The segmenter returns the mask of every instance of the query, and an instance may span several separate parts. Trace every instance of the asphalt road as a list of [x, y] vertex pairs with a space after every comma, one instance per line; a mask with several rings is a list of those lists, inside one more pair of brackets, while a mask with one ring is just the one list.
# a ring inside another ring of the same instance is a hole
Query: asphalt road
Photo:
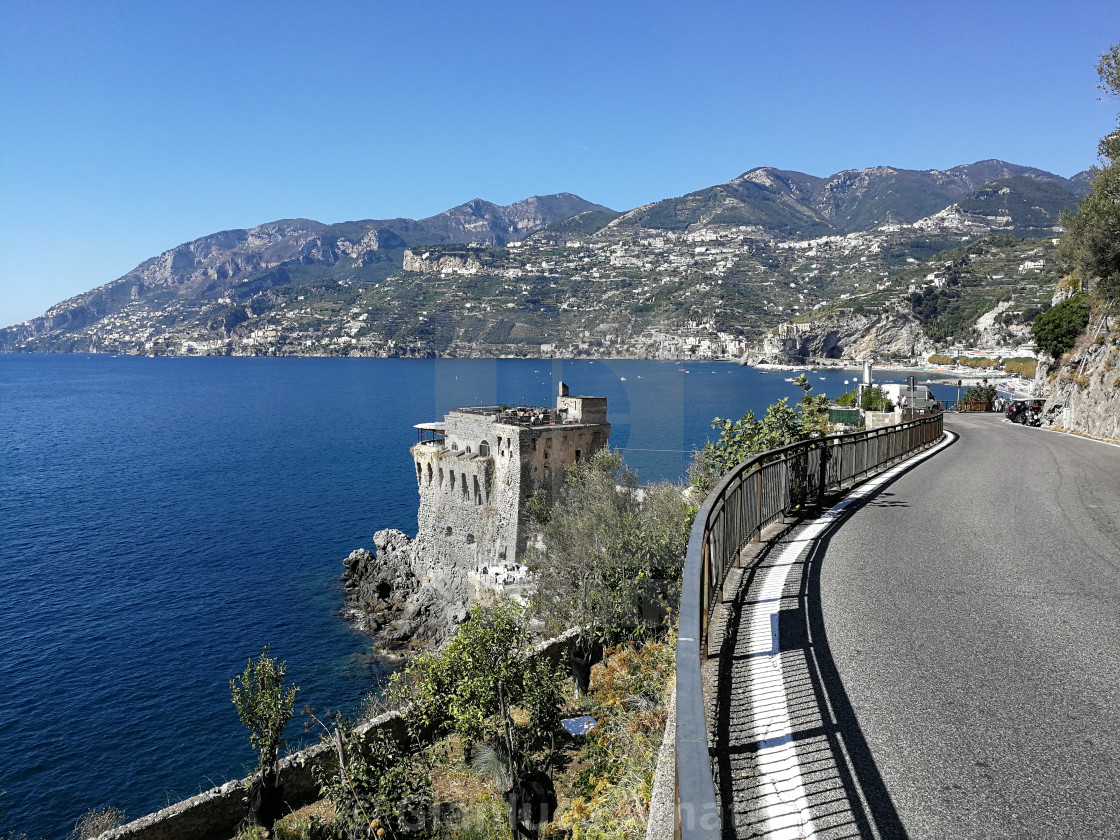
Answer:
[[845, 765], [838, 774], [862, 815], [845, 823], [844, 836], [938, 838], [1120, 838], [1120, 448], [1007, 423], [998, 415], [947, 415], [946, 427], [961, 436], [954, 444], [908, 471], [862, 505], [825, 538], [805, 574], [803, 593], [818, 699], [834, 725], [833, 750]]

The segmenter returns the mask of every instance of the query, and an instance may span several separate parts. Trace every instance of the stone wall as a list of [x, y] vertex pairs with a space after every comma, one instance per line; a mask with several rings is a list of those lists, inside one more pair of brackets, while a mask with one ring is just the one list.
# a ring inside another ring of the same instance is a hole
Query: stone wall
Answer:
[[[228, 840], [247, 815], [247, 786], [244, 781], [234, 780], [100, 835], [99, 840]], [[319, 791], [314, 775], [316, 767], [337, 767], [335, 753], [329, 745], [319, 744], [286, 757], [279, 762], [278, 774], [288, 804], [295, 808], [318, 799]], [[360, 725], [357, 730], [364, 738], [379, 730], [391, 735], [402, 745], [407, 744], [407, 731], [399, 712], [390, 712]]]
[[[228, 840], [247, 815], [247, 787], [243, 781], [235, 780], [101, 834], [98, 840]], [[318, 744], [286, 757], [279, 762], [278, 776], [284, 787], [285, 798], [293, 808], [315, 801], [320, 795], [315, 778], [315, 767], [337, 768], [336, 754], [330, 745]], [[376, 732], [388, 733], [402, 746], [409, 745], [409, 735], [403, 719], [398, 712], [392, 711], [359, 725], [358, 732], [364, 738]], [[578, 635], [578, 631], [574, 629], [535, 645], [529, 655], [559, 662], [568, 655]]]

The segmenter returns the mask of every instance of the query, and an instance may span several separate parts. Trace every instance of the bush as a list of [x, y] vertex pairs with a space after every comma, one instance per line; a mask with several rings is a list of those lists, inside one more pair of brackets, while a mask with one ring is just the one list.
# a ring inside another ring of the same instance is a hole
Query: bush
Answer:
[[532, 606], [546, 624], [546, 631], [553, 634], [575, 627], [581, 628], [580, 652], [585, 655], [597, 642], [611, 643], [626, 638], [639, 638], [660, 626], [664, 608], [675, 605], [693, 512], [678, 487], [664, 482], [639, 490], [636, 477], [619, 454], [602, 451], [583, 462], [566, 469], [558, 501], [542, 531], [543, 545], [531, 553], [528, 563], [538, 577]]
[[[475, 606], [468, 619], [441, 650], [419, 656], [404, 671], [393, 676], [386, 691], [387, 702], [408, 712], [409, 726], [435, 724], [454, 731], [467, 752], [487, 759], [487, 770], [511, 805], [509, 814], [533, 825], [550, 820], [556, 804], [550, 781], [540, 768], [550, 766], [562, 701], [562, 674], [547, 658], [530, 656], [532, 641], [525, 609], [505, 598], [492, 607]], [[384, 814], [389, 792], [371, 789], [367, 795], [370, 810], [379, 807]], [[533, 798], [543, 778], [544, 798]], [[337, 791], [343, 799], [347, 790], [338, 785]], [[416, 798], [417, 788], [408, 794]]]
[[1031, 331], [1037, 346], [1056, 360], [1073, 348], [1077, 339], [1085, 330], [1088, 325], [1090, 316], [1090, 306], [1085, 296], [1079, 293], [1038, 316], [1032, 325]]
[[826, 434], [828, 430], [828, 401], [824, 396], [810, 397], [812, 387], [803, 373], [794, 381], [803, 391], [802, 399], [796, 408], [790, 406], [785, 398], [769, 406], [761, 421], [750, 410], [738, 421], [716, 417], [711, 426], [720, 430], [720, 437], [694, 454], [689, 469], [689, 479], [694, 488], [706, 494], [717, 484], [720, 478], [738, 464], [754, 456], [770, 450]]
[[231, 699], [237, 710], [240, 721], [250, 730], [249, 742], [259, 755], [259, 774], [250, 787], [249, 799], [250, 822], [270, 829], [280, 813], [282, 792], [277, 786], [276, 764], [280, 749], [283, 744], [283, 732], [293, 715], [295, 697], [299, 690], [295, 685], [284, 691], [286, 664], [268, 656], [269, 649], [266, 645], [257, 661], [249, 660], [242, 675], [230, 680]]
[[90, 840], [105, 832], [119, 827], [125, 824], [127, 817], [123, 810], [113, 807], [104, 807], [90, 810], [76, 821], [74, 828], [70, 834], [68, 840]]
[[609, 651], [603, 663], [594, 668], [591, 688], [592, 714], [598, 723], [588, 736], [589, 766], [581, 773], [577, 784], [578, 794], [558, 821], [573, 837], [588, 840], [637, 840], [645, 835], [654, 772], [667, 718], [667, 709], [674, 671], [674, 646], [670, 643], [650, 643], [640, 646], [628, 645]]
[[336, 766], [317, 765], [314, 772], [322, 793], [334, 806], [335, 820], [320, 829], [329, 837], [347, 838], [363, 836], [396, 838], [427, 835], [432, 801], [432, 759], [425, 750], [403, 748], [393, 737], [380, 730], [363, 739], [350, 722], [337, 721], [335, 726], [323, 739], [332, 745], [340, 759]]
[[893, 411], [895, 406], [891, 400], [884, 396], [882, 389], [878, 386], [873, 386], [864, 388], [860, 405], [860, 408], [866, 411], [879, 411], [886, 412]]

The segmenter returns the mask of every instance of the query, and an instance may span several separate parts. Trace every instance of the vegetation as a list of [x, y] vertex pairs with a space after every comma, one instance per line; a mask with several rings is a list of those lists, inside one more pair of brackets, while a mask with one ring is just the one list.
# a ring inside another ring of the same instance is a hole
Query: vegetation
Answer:
[[1085, 294], [1079, 292], [1036, 318], [1031, 328], [1032, 334], [1038, 347], [1056, 360], [1073, 348], [1079, 336], [1085, 331], [1090, 319], [1090, 304]]
[[867, 411], [894, 411], [894, 406], [890, 399], [885, 397], [880, 386], [873, 386], [862, 389], [861, 398], [857, 389], [841, 395], [835, 402], [836, 405], [848, 407], [856, 407], [857, 398], [861, 399], [858, 408]]
[[967, 403], [984, 403], [990, 406], [994, 404], [997, 397], [997, 390], [995, 386], [991, 385], [984, 385], [970, 387], [966, 390], [961, 401]]
[[75, 822], [74, 828], [69, 835], [68, 840], [91, 840], [106, 832], [124, 825], [128, 818], [123, 810], [109, 806], [89, 810]]
[[[618, 453], [602, 451], [566, 469], [559, 499], [542, 528], [543, 546], [534, 550], [527, 561], [538, 577], [532, 606], [551, 634], [576, 626], [582, 630], [577, 653], [586, 661], [596, 645], [638, 638], [663, 625], [666, 611], [675, 607], [693, 510], [689, 508], [680, 488], [665, 482], [639, 490], [636, 477]], [[580, 688], [586, 688], [586, 672], [581, 672]]]
[[391, 735], [380, 730], [365, 738], [351, 722], [337, 720], [331, 730], [320, 722], [326, 732], [325, 740], [333, 746], [338, 758], [336, 767], [318, 765], [314, 771], [322, 793], [333, 807], [334, 818], [329, 822], [315, 822], [308, 826], [308, 834], [317, 833], [319, 837], [340, 839], [362, 836], [392, 839], [413, 836], [427, 836], [431, 811], [433, 755], [418, 744], [403, 746]]
[[[1096, 168], [1089, 195], [1080, 205], [1075, 215], [1065, 220], [1068, 231], [1061, 244], [1061, 252], [1065, 266], [1081, 284], [1082, 289], [1089, 290], [1109, 307], [1120, 305], [1120, 119], [1117, 128], [1100, 141], [1098, 150], [1103, 166]], [[1099, 87], [1106, 96], [1120, 97], [1120, 45], [1113, 45], [1101, 57], [1096, 69], [1100, 79]]]
[[1032, 358], [1009, 358], [1003, 360], [1002, 364], [1005, 371], [1009, 373], [1018, 375], [1027, 378], [1034, 378], [1037, 368], [1037, 360]]
[[828, 400], [823, 396], [811, 397], [812, 386], [803, 373], [794, 381], [804, 392], [798, 407], [791, 407], [785, 397], [769, 407], [760, 421], [750, 410], [738, 421], [716, 417], [711, 426], [720, 430], [719, 438], [694, 454], [689, 470], [690, 481], [698, 491], [707, 494], [718, 482], [719, 478], [736, 465], [760, 453], [826, 434], [828, 427]]
[[670, 642], [651, 642], [641, 646], [627, 645], [607, 652], [604, 662], [594, 668], [590, 696], [590, 713], [598, 723], [590, 734], [588, 752], [589, 766], [581, 772], [576, 784], [576, 796], [558, 820], [561, 828], [570, 831], [572, 840], [635, 840], [645, 835], [657, 756], [664, 730], [674, 671], [674, 645]]
[[283, 744], [283, 732], [293, 716], [295, 698], [300, 688], [293, 686], [284, 691], [286, 664], [268, 656], [269, 649], [267, 645], [255, 663], [250, 657], [242, 676], [230, 680], [230, 692], [240, 720], [250, 731], [249, 742], [259, 755], [258, 773], [250, 789], [250, 822], [270, 829], [279, 812], [283, 795], [277, 788], [276, 764], [280, 748]]

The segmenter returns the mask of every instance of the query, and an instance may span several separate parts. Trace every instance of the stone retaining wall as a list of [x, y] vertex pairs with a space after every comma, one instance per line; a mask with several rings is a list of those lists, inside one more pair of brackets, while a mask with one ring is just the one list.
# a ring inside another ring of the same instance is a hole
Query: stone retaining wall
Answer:
[[[136, 820], [99, 836], [98, 840], [229, 840], [248, 813], [246, 800], [248, 788], [244, 781], [235, 780]], [[310, 803], [320, 796], [314, 773], [315, 768], [328, 764], [336, 766], [336, 754], [330, 745], [318, 744], [286, 757], [279, 762], [278, 774], [287, 801], [294, 807]], [[403, 745], [409, 737], [404, 721], [399, 712], [393, 711], [379, 716], [358, 726], [358, 731], [364, 738], [377, 731], [387, 732]], [[533, 648], [531, 656], [544, 656], [557, 661], [568, 652], [578, 636], [578, 631], [572, 629], [557, 637], [541, 642]]]

